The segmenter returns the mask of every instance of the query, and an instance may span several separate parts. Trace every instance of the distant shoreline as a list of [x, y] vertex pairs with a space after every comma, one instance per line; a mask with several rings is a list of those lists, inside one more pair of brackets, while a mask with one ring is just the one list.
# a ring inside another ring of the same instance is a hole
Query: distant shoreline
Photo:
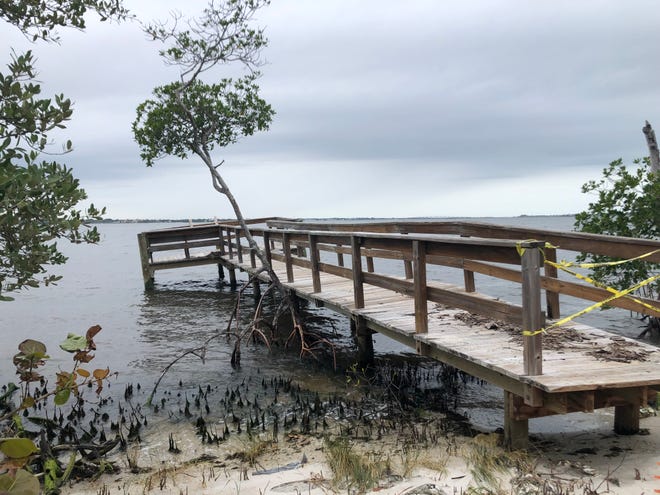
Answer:
[[[427, 216], [405, 217], [338, 217], [316, 218], [302, 219], [305, 220], [389, 220], [395, 219], [416, 220], [432, 219], [437, 220], [464, 219], [487, 218], [534, 218], [557, 217], [572, 217], [576, 214], [543, 214], [535, 215], [521, 214], [513, 216], [469, 216], [462, 217], [452, 216]], [[109, 218], [100, 220], [91, 221], [92, 224], [100, 224], [117, 223], [121, 224], [128, 223], [188, 223], [192, 221], [192, 223], [208, 223], [216, 221], [222, 222], [229, 219], [205, 218], [179, 219], [118, 219]]]

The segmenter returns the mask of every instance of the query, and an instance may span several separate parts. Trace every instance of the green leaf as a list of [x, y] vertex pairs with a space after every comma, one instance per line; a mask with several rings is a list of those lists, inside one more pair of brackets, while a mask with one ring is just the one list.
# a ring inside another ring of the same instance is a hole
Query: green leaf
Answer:
[[39, 451], [39, 450], [31, 439], [24, 438], [5, 438], [0, 440], [0, 451], [6, 455], [7, 457], [17, 459], [26, 457]]
[[10, 495], [39, 495], [40, 491], [40, 487], [38, 479], [33, 475], [22, 469], [17, 471], [15, 477], [13, 477], [8, 474], [0, 475], [0, 493]]
[[67, 387], [60, 390], [55, 394], [54, 401], [56, 405], [60, 406], [66, 404], [66, 403], [69, 399], [71, 391], [71, 389]]
[[68, 352], [74, 352], [86, 349], [87, 345], [87, 339], [83, 336], [69, 333], [65, 341], [60, 344], [60, 348]]
[[39, 355], [43, 356], [46, 354], [47, 350], [46, 346], [42, 342], [30, 339], [27, 339], [19, 344], [18, 348], [23, 354], [28, 355]]

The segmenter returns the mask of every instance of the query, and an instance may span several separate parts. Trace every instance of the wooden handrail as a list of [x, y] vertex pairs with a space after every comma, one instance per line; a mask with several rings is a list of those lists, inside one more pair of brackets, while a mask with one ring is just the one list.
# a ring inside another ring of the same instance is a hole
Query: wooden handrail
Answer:
[[[360, 275], [355, 282], [358, 293], [362, 284], [367, 283], [414, 295], [412, 288], [419, 270], [413, 267], [415, 246], [423, 246], [424, 265], [440, 265], [463, 270], [466, 293], [449, 295], [429, 281], [426, 292], [426, 300], [451, 304], [473, 311], [481, 304], [471, 300], [469, 295], [476, 292], [474, 272], [518, 283], [522, 282], [521, 271], [513, 268], [520, 265], [521, 259], [515, 248], [520, 239], [537, 236], [560, 245], [562, 249], [616, 254], [648, 252], [660, 248], [660, 241], [490, 225], [472, 222], [412, 222], [340, 223], [317, 223], [270, 220], [268, 226], [254, 225], [249, 229], [255, 238], [262, 238], [267, 258], [286, 262], [288, 282], [294, 282], [294, 266], [311, 268], [315, 292], [321, 291], [320, 273], [325, 272], [352, 279], [354, 271]], [[250, 264], [255, 265], [254, 253], [249, 247], [241, 245], [242, 229], [234, 223], [221, 223], [141, 233], [141, 249], [150, 257], [155, 252], [216, 246], [222, 252], [242, 263], [244, 253], [250, 254]], [[558, 279], [556, 271], [549, 267], [539, 279], [540, 287], [546, 290], [548, 317], [559, 317], [559, 293], [591, 301], [604, 300], [608, 295], [607, 291], [580, 283]], [[376, 258], [403, 261], [406, 280], [375, 272], [374, 262]], [[521, 321], [522, 313], [513, 305], [499, 301], [500, 307], [489, 307], [488, 311], [501, 315], [511, 321]], [[660, 314], [627, 298], [613, 300], [609, 305], [656, 316]], [[355, 258], [351, 268], [344, 268], [343, 255], [355, 253], [357, 243], [360, 263]], [[337, 253], [336, 265], [321, 261], [320, 252]], [[159, 267], [149, 268], [150, 261], [142, 267], [145, 277]], [[555, 249], [545, 249], [548, 259], [556, 259]], [[650, 262], [660, 262], [660, 253], [645, 259]], [[643, 302], [657, 307], [657, 301], [639, 298]], [[363, 296], [356, 294], [356, 305], [364, 303]], [[366, 258], [366, 270], [362, 270], [361, 259]], [[294, 252], [292, 244], [303, 249]], [[502, 263], [513, 267], [505, 268]]]

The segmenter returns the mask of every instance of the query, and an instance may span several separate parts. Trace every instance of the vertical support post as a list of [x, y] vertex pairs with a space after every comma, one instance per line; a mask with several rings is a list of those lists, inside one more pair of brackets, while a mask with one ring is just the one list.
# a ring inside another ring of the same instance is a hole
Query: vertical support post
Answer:
[[637, 434], [640, 429], [640, 406], [647, 404], [648, 396], [648, 389], [644, 388], [634, 388], [620, 391], [617, 394], [625, 399], [627, 403], [615, 405], [614, 420], [614, 430], [616, 434], [627, 435]]
[[471, 293], [476, 291], [474, 272], [469, 270], [464, 270], [463, 272], [464, 276], [464, 280], [465, 288], [466, 292]]
[[[555, 319], [560, 317], [560, 310], [559, 293], [548, 291], [546, 289], [546, 301], [548, 318], [552, 318]], [[546, 263], [544, 266], [544, 275], [547, 277], [558, 278], [558, 273], [557, 268]], [[548, 261], [555, 262], [557, 261], [556, 253], [556, 249], [552, 248], [545, 248], [545, 257]]]
[[623, 435], [632, 435], [638, 433], [640, 428], [640, 403], [638, 402], [634, 404], [619, 405], [615, 406], [614, 427], [615, 433]]
[[256, 254], [254, 250], [255, 249], [250, 248], [250, 264], [252, 268], [256, 268]]
[[185, 258], [188, 259], [190, 258], [190, 250], [188, 246], [188, 240], [186, 239], [184, 239], [184, 250]]
[[373, 339], [371, 330], [367, 326], [366, 319], [360, 316], [354, 316], [356, 341], [358, 346], [358, 363], [361, 368], [363, 368], [373, 363], [374, 355]]
[[272, 256], [271, 247], [272, 245], [270, 239], [270, 233], [266, 231], [264, 231], [263, 236], [265, 253], [268, 263], [272, 265]]
[[293, 266], [292, 261], [290, 241], [290, 237], [288, 233], [283, 233], [283, 248], [286, 266], [287, 282], [290, 283], [294, 282]]
[[409, 280], [414, 278], [413, 277], [413, 270], [412, 263], [410, 260], [404, 259], [404, 266], [405, 278]]
[[254, 300], [258, 303], [261, 298], [262, 293], [261, 290], [260, 282], [259, 278], [255, 278], [252, 283], [253, 283], [253, 288]]
[[226, 252], [224, 244], [224, 236], [222, 227], [218, 227], [218, 248], [220, 252], [221, 256], [226, 254]]
[[[523, 330], [534, 332], [542, 327], [542, 321], [540, 297], [540, 257], [539, 248], [543, 247], [544, 242], [530, 241], [520, 244], [524, 250], [522, 256], [522, 295], [523, 317]], [[524, 374], [529, 375], [542, 375], [542, 334], [523, 337], [524, 351]]]
[[361, 239], [358, 237], [353, 235], [351, 238], [352, 268], [354, 292], [354, 301], [356, 309], [364, 308], [364, 300], [363, 281], [361, 257]]
[[416, 240], [412, 242], [412, 248], [414, 280], [414, 294], [415, 316], [415, 327], [416, 333], [428, 333], [427, 285], [426, 268], [426, 248], [424, 242]]
[[238, 261], [239, 263], [243, 263], [243, 252], [241, 244], [241, 233], [240, 229], [236, 228], [235, 230], [236, 248], [238, 257]]
[[[426, 261], [426, 247], [424, 243], [420, 241], [412, 241], [412, 259], [415, 315], [415, 332], [419, 334], [424, 334], [428, 332], [428, 310], [427, 301], [428, 297], [427, 290]], [[426, 351], [422, 342], [416, 341], [416, 350], [419, 355], [425, 355]]]
[[[224, 256], [226, 253], [224, 242], [223, 228], [220, 225], [218, 228], [218, 241], [217, 248], [221, 256]], [[224, 280], [225, 276], [224, 270], [222, 264], [218, 262], [217, 268], [218, 266], [218, 275], [220, 280]]]
[[230, 281], [230, 287], [232, 288], [236, 288], [237, 284], [236, 274], [236, 270], [233, 268], [229, 268], [228, 271], [229, 271]]
[[[344, 258], [343, 253], [338, 251], [337, 254], [337, 263], [339, 267], [343, 267], [345, 266], [344, 262]], [[339, 244], [336, 247], [341, 250], [342, 246], [343, 245]]]
[[373, 257], [367, 256], [366, 259], [367, 270], [369, 273], [373, 273], [374, 271], [374, 262]]
[[150, 258], [148, 242], [145, 232], [138, 234], [138, 242], [141, 261], [141, 265], [144, 283], [145, 290], [152, 290], [154, 287], [154, 271], [150, 267]]
[[[521, 263], [522, 275], [522, 282], [523, 330], [533, 332], [542, 328], [541, 297], [540, 270], [540, 249], [546, 243], [535, 241], [520, 243], [523, 250]], [[531, 336], [523, 336], [523, 358], [524, 374], [530, 376], [541, 375], [543, 362], [542, 347], [543, 342], [541, 333]], [[532, 386], [524, 385], [524, 400], [526, 404], [537, 407], [543, 405], [542, 391]]]
[[310, 259], [312, 274], [313, 288], [313, 292], [316, 293], [321, 292], [321, 286], [319, 266], [319, 257], [317, 237], [314, 235], [310, 234], [308, 235], [309, 241]]
[[226, 234], [227, 238], [227, 242], [228, 252], [229, 259], [233, 259], [234, 255], [233, 254], [233, 250], [231, 234], [231, 229], [227, 228]]
[[522, 450], [526, 449], [528, 445], [529, 429], [529, 420], [525, 419], [521, 420], [515, 419], [515, 401], [521, 401], [522, 399], [514, 394], [505, 390], [504, 393], [504, 441], [506, 448], [513, 450]]

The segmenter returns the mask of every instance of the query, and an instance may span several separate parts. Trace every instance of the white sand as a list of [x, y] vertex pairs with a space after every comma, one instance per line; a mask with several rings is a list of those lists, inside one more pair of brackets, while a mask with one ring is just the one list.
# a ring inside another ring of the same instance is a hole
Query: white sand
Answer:
[[[256, 494], [290, 495], [340, 493], [360, 493], [353, 489], [332, 487], [332, 472], [325, 457], [323, 441], [319, 438], [289, 434], [278, 443], [270, 446], [258, 457], [256, 466], [252, 467], [238, 460], [227, 460], [228, 454], [246, 448], [245, 443], [229, 443], [185, 452], [176, 457], [167, 452], [167, 440], [152, 445], [149, 453], [138, 456], [138, 465], [152, 468], [148, 473], [132, 474], [125, 469], [117, 475], [105, 475], [95, 482], [78, 483], [64, 489], [63, 493], [86, 495], [169, 494]], [[612, 433], [611, 426], [598, 426], [588, 431], [535, 435], [529, 455], [536, 467], [517, 482], [514, 470], [498, 473], [496, 482], [489, 485], [494, 493], [542, 493], [537, 487], [561, 484], [566, 493], [652, 494], [660, 492], [660, 416], [641, 419], [642, 428], [648, 431], [648, 435], [619, 436]], [[378, 485], [368, 492], [382, 495], [445, 494], [465, 493], [469, 488], [478, 486], [467, 459], [478, 445], [484, 445], [491, 458], [502, 458], [506, 453], [494, 445], [498, 438], [495, 433], [474, 438], [454, 437], [443, 439], [433, 448], [416, 447], [406, 450], [396, 438], [389, 436], [377, 441], [355, 443], [355, 450], [369, 452], [379, 460], [389, 459], [395, 476], [383, 477]], [[304, 452], [308, 462], [300, 467], [259, 475], [258, 471], [269, 470], [301, 460]], [[182, 456], [193, 458], [203, 453], [215, 455], [215, 460], [186, 465]], [[611, 410], [594, 414], [611, 416]], [[585, 486], [595, 491], [585, 493]]]

